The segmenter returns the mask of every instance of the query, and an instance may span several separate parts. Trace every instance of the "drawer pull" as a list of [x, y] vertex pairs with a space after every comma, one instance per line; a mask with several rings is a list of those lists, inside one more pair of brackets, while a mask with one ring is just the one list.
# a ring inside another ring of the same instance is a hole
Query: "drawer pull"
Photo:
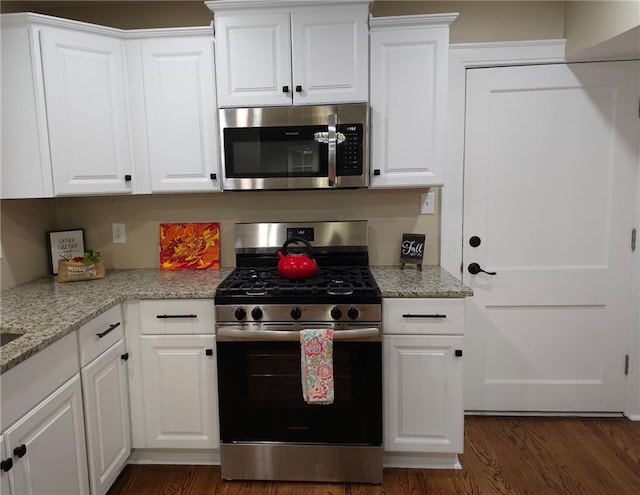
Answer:
[[13, 451], [14, 455], [15, 455], [19, 458], [22, 458], [25, 454], [26, 456], [27, 448], [25, 444], [23, 444], [21, 445], [16, 447]]
[[213, 349], [207, 349], [206, 348], [205, 353], [207, 356], [212, 356], [213, 354]]
[[159, 319], [168, 319], [187, 318], [197, 318], [197, 314], [184, 314], [170, 315], [164, 314], [155, 316]]
[[98, 338], [102, 338], [108, 334], [116, 328], [122, 323], [118, 322], [109, 326], [104, 332], [98, 333], [96, 334]]
[[440, 318], [445, 318], [448, 316], [445, 314], [403, 314], [402, 317], [405, 318], [429, 318], [433, 319]]
[[0, 469], [2, 469], [2, 471], [6, 472], [12, 469], [13, 465], [13, 461], [12, 458], [7, 458], [6, 460], [2, 460], [0, 463]]

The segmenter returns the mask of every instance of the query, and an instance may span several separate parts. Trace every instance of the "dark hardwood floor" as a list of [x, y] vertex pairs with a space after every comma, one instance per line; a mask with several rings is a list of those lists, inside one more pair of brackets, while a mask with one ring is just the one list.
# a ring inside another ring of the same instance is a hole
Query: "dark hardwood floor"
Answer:
[[464, 494], [490, 495], [499, 494], [564, 495], [640, 495], [640, 423], [618, 418], [582, 418], [496, 417], [468, 416], [465, 420], [465, 452], [460, 458], [463, 470], [385, 469], [383, 485], [298, 483], [288, 482], [246, 482], [221, 480], [219, 466], [128, 465], [114, 484], [108, 495], [353, 495], [433, 495]]

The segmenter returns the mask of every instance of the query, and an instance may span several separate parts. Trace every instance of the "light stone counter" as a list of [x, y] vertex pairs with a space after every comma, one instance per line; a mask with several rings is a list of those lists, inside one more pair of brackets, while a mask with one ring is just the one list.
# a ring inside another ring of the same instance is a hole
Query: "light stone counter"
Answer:
[[[154, 269], [143, 269], [112, 271], [103, 279], [88, 281], [58, 283], [51, 277], [41, 279], [4, 291], [0, 292], [0, 331], [7, 333], [22, 333], [22, 336], [0, 348], [0, 374], [4, 372], [71, 332], [113, 306], [128, 299], [213, 299], [217, 287], [233, 269], [228, 268], [219, 270], [191, 271], [161, 271]], [[383, 297], [466, 297], [472, 295], [472, 291], [439, 266], [424, 266], [420, 273], [415, 266], [407, 266], [403, 271], [398, 267], [372, 267], [372, 271], [380, 287]]]
[[233, 269], [193, 271], [161, 271], [154, 269], [139, 269], [107, 272], [105, 279], [61, 283], [57, 283], [53, 277], [44, 278], [4, 291], [0, 292], [0, 331], [7, 333], [20, 333], [24, 335], [0, 348], [0, 374], [4, 372], [71, 332], [113, 306], [128, 299], [148, 299], [213, 298], [217, 286]]
[[418, 271], [417, 266], [407, 264], [403, 270], [396, 266], [390, 267], [370, 267], [384, 298], [461, 298], [473, 296], [472, 289], [465, 285], [439, 266], [423, 266], [422, 271]]

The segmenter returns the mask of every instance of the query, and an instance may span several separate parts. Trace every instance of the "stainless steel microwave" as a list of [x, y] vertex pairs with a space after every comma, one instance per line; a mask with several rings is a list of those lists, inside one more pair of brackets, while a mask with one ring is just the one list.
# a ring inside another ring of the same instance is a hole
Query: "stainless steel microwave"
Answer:
[[246, 108], [228, 108], [219, 110], [223, 184], [223, 190], [258, 190], [359, 188], [368, 187], [368, 137], [369, 107], [367, 103], [337, 105]]

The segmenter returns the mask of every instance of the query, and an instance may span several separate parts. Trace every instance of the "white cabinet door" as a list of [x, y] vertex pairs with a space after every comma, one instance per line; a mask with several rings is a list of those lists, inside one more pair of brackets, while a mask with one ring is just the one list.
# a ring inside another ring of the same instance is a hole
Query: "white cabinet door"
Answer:
[[[638, 116], [638, 89], [640, 62], [630, 61], [470, 69], [467, 73], [464, 184], [464, 282], [475, 291], [467, 307], [467, 355], [465, 375], [465, 408], [470, 410], [503, 411], [619, 412], [625, 410], [625, 356], [629, 348], [633, 254], [629, 243], [634, 222], [634, 195], [638, 182], [640, 123]], [[470, 270], [473, 262], [494, 275]], [[474, 247], [468, 241], [475, 235], [482, 241]]]
[[391, 452], [455, 453], [462, 452], [463, 444], [462, 373], [462, 336], [406, 335], [384, 335], [383, 340], [384, 386], [384, 450]]
[[11, 492], [15, 494], [37, 494], [60, 495], [89, 494], [88, 475], [80, 377], [76, 375], [5, 431], [5, 439], [7, 450], [14, 454], [14, 464], [10, 474]]
[[368, 101], [368, 42], [367, 38], [368, 18], [368, 2], [360, 2], [360, 5], [342, 6], [335, 2], [331, 5], [295, 8], [288, 10], [278, 8], [216, 11], [216, 4], [210, 7], [215, 11], [217, 79], [218, 103], [220, 107], [287, 105], [301, 105]]
[[195, 37], [197, 38], [153, 39], [143, 40], [140, 45], [143, 71], [145, 116], [151, 188], [153, 192], [219, 191], [217, 112], [215, 98], [213, 47], [213, 38]]
[[0, 494], [9, 495], [9, 473], [13, 466], [13, 458], [7, 452], [5, 448], [5, 444], [4, 435], [0, 435], [0, 460], [1, 464], [0, 469]]
[[53, 188], [43, 84], [41, 74], [40, 52], [36, 30], [31, 25], [30, 14], [1, 14], [0, 41], [2, 68], [0, 72], [1, 102], [0, 106], [2, 137], [2, 143], [0, 147], [1, 183], [1, 195], [2, 199], [13, 198], [36, 198], [53, 196]]
[[290, 17], [288, 11], [273, 11], [268, 13], [246, 14], [216, 13], [215, 17], [216, 35], [216, 66], [218, 103], [220, 107], [274, 105], [291, 105], [291, 54]]
[[92, 495], [101, 495], [105, 494], [127, 461], [131, 448], [131, 441], [125, 345], [123, 339], [119, 341], [81, 370], [84, 399], [91, 491]]
[[131, 193], [132, 158], [125, 74], [124, 42], [120, 39], [98, 34], [77, 32], [65, 29], [44, 28], [40, 37], [54, 188], [55, 195], [119, 193]]
[[307, 9], [293, 10], [291, 16], [292, 56], [293, 78], [293, 104], [303, 105], [368, 101], [368, 30], [367, 19], [368, 5], [357, 6]]
[[443, 185], [444, 179], [445, 124], [447, 99], [448, 47], [448, 25], [456, 16], [402, 16], [398, 18], [371, 18], [370, 50], [371, 56], [370, 73], [371, 93], [370, 97], [371, 117], [371, 188], [402, 187], [419, 187]]
[[146, 448], [219, 448], [219, 439], [217, 399], [217, 376], [215, 350], [215, 337], [211, 335], [141, 335], [142, 370], [144, 393]]

